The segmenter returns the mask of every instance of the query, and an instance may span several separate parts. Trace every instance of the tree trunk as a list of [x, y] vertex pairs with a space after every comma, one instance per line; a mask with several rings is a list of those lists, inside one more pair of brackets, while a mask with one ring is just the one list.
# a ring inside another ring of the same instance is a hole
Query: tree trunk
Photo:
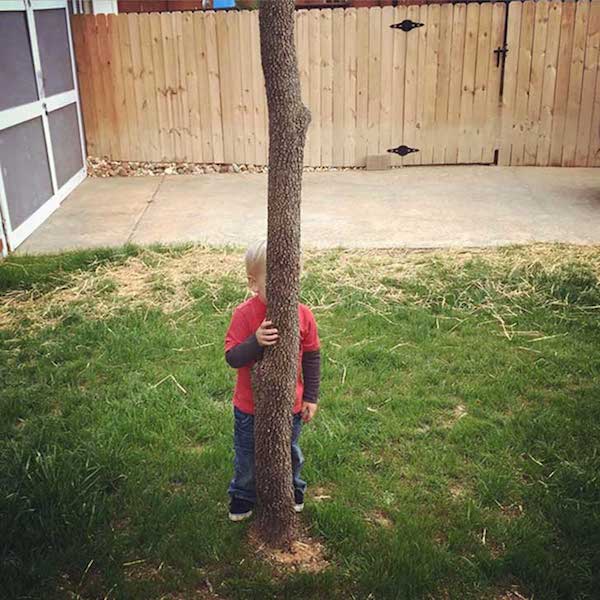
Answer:
[[306, 133], [310, 120], [310, 112], [302, 103], [294, 37], [295, 0], [262, 0], [259, 13], [261, 56], [266, 90], [269, 120], [267, 271], [266, 290], [268, 303], [267, 316], [279, 331], [279, 340], [274, 346], [266, 347], [262, 360], [257, 362], [252, 372], [253, 389], [255, 401], [255, 460], [258, 505], [256, 527], [261, 540], [271, 546], [289, 548], [295, 536], [296, 524], [293, 502], [291, 451], [292, 410], [295, 398], [299, 353], [298, 303], [299, 299], [301, 184]]

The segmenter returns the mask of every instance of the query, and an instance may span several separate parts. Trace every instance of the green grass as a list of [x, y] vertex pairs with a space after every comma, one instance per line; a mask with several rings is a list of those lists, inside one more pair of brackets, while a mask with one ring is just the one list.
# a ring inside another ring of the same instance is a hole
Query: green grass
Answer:
[[[135, 247], [40, 257], [13, 257], [0, 264], [0, 575], [0, 588], [6, 598], [249, 598], [500, 598], [514, 586], [523, 596], [546, 600], [594, 598], [600, 583], [600, 248], [549, 245], [507, 248], [463, 254], [455, 252], [385, 253], [334, 251], [312, 254], [304, 261], [303, 300], [314, 308], [321, 335], [323, 360], [320, 411], [301, 436], [309, 494], [302, 520], [325, 547], [331, 567], [317, 574], [293, 573], [283, 578], [249, 552], [245, 542], [248, 525], [228, 523], [226, 489], [233, 468], [231, 392], [235, 374], [223, 360], [223, 339], [232, 309], [246, 294], [237, 266], [243, 261], [238, 249], [155, 248], [153, 252]], [[143, 271], [147, 287], [125, 296], [118, 291]], [[219, 277], [199, 267], [202, 261], [216, 265]]]

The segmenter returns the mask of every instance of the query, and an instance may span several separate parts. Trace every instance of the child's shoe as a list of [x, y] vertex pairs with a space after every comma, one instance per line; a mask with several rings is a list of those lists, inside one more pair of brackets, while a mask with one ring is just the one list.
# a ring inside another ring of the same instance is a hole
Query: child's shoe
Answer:
[[304, 507], [304, 495], [302, 491], [298, 490], [294, 490], [294, 510], [298, 513], [302, 511]]
[[229, 519], [232, 521], [241, 521], [248, 518], [252, 515], [254, 504], [247, 500], [241, 498], [233, 497], [230, 502], [229, 515]]

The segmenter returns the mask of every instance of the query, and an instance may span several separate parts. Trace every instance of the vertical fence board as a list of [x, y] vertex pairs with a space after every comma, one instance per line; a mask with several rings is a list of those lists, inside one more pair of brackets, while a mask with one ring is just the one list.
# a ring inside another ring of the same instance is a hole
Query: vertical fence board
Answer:
[[369, 9], [369, 39], [368, 54], [369, 58], [368, 63], [368, 115], [367, 138], [367, 155], [375, 155], [379, 153], [379, 145], [378, 147], [381, 95], [381, 8], [376, 7]]
[[189, 115], [189, 122], [190, 160], [197, 162], [204, 162], [203, 126], [201, 115], [201, 105], [205, 99], [198, 92], [198, 77], [200, 72], [197, 62], [197, 55], [199, 54], [200, 40], [196, 38], [195, 34], [193, 13], [184, 13], [182, 26], [183, 42], [185, 57], [185, 84], [187, 95], [187, 108]]
[[178, 90], [178, 72], [177, 67], [174, 35], [172, 19], [170, 13], [161, 13], [161, 30], [163, 46], [163, 56], [165, 80], [166, 87], [165, 93], [168, 121], [168, 130], [172, 152], [171, 158], [175, 160], [181, 160], [182, 154], [181, 140], [178, 129], [180, 125], [179, 117], [178, 102], [176, 95]]
[[522, 14], [522, 4], [513, 2], [508, 5], [509, 15], [507, 37], [507, 45], [510, 50], [505, 59], [505, 74], [504, 89], [502, 101], [502, 109], [501, 130], [502, 144], [499, 149], [499, 164], [504, 166], [511, 165], [513, 125], [513, 117], [516, 105], [516, 95], [520, 37]]
[[172, 82], [171, 99], [174, 118], [173, 127], [173, 131], [176, 142], [176, 147], [179, 148], [178, 160], [188, 161], [189, 141], [188, 137], [189, 127], [189, 115], [187, 111], [187, 96], [185, 88], [186, 83], [185, 78], [185, 57], [180, 46], [182, 46], [181, 33], [182, 21], [180, 12], [170, 13], [171, 19], [172, 36], [170, 48], [171, 52], [169, 56], [172, 73]]
[[[298, 64], [300, 80], [302, 102], [305, 106], [310, 107], [310, 75], [309, 30], [309, 14], [307, 10], [301, 10], [296, 12], [297, 46]], [[313, 117], [311, 112], [311, 124], [309, 128], [306, 140], [304, 152], [304, 165], [311, 165], [311, 148], [312, 136], [310, 135]]]
[[422, 164], [433, 164], [434, 160], [435, 132], [435, 117], [438, 71], [440, 20], [440, 5], [429, 5], [427, 9], [425, 30], [426, 45], [424, 71], [420, 74], [424, 79], [423, 95], [420, 101], [423, 105], [423, 116], [420, 130], [422, 134], [419, 157]]
[[[389, 148], [397, 147], [403, 143], [404, 133], [404, 123], [406, 60], [406, 36], [402, 35], [403, 31], [393, 30], [393, 50], [392, 73], [391, 120], [391, 138]], [[399, 23], [406, 19], [406, 6], [398, 6], [394, 8], [393, 23]], [[397, 166], [403, 164], [401, 159], [397, 154], [392, 154], [392, 165]]]
[[157, 109], [155, 69], [154, 63], [151, 59], [152, 55], [152, 45], [151, 18], [150, 14], [139, 14], [139, 24], [141, 49], [141, 68], [140, 75], [142, 83], [143, 95], [142, 109], [144, 114], [145, 131], [144, 138], [146, 140], [145, 145], [142, 149], [140, 160], [145, 160], [149, 158], [153, 161], [161, 161], [159, 130], [156, 126]]
[[86, 41], [89, 45], [89, 53], [91, 66], [92, 80], [92, 89], [94, 97], [98, 101], [96, 105], [96, 114], [98, 125], [98, 148], [100, 155], [110, 156], [109, 138], [110, 134], [110, 128], [107, 116], [107, 105], [103, 97], [103, 87], [104, 89], [102, 74], [103, 69], [99, 52], [99, 33], [98, 29], [99, 19], [94, 17], [88, 21], [85, 35]]
[[99, 133], [96, 112], [96, 108], [95, 95], [93, 91], [92, 76], [91, 72], [92, 65], [89, 53], [90, 44], [85, 35], [85, 31], [87, 20], [80, 16], [74, 16], [72, 20], [73, 40], [81, 100], [82, 115], [84, 120], [87, 151], [89, 155], [99, 155], [97, 141]]
[[180, 120], [180, 125], [179, 130], [182, 143], [182, 151], [186, 161], [193, 161], [193, 143], [191, 127], [190, 92], [188, 81], [188, 68], [187, 63], [191, 58], [186, 55], [184, 40], [183, 41], [184, 13], [173, 13], [174, 18], [175, 48], [177, 60], [178, 76], [178, 91], [177, 95]]
[[159, 13], [150, 14], [150, 28], [152, 39], [152, 61], [154, 69], [154, 75], [156, 90], [156, 100], [157, 110], [156, 121], [158, 126], [159, 152], [160, 160], [168, 160], [173, 158], [173, 151], [171, 138], [169, 130], [169, 125], [167, 95], [168, 93], [165, 74], [164, 51], [164, 47], [162, 43], [162, 25]]
[[111, 103], [114, 108], [116, 129], [113, 133], [116, 139], [113, 146], [116, 153], [113, 156], [118, 159], [123, 160], [130, 156], [129, 143], [129, 127], [126, 110], [126, 104], [124, 82], [122, 75], [121, 50], [120, 43], [118, 21], [116, 15], [107, 15], [106, 21], [108, 38], [107, 47], [111, 62], [110, 75], [112, 93], [112, 98], [106, 98], [106, 101]]
[[562, 161], [562, 166], [574, 166], [578, 126], [582, 96], [583, 71], [584, 67], [585, 45], [589, 20], [590, 2], [578, 2], [576, 12], [573, 47], [571, 63], [565, 132]]
[[107, 15], [101, 14], [96, 16], [97, 30], [98, 35], [97, 40], [97, 48], [103, 93], [107, 95], [104, 103], [105, 113], [105, 126], [107, 127], [106, 146], [108, 155], [112, 155], [117, 154], [120, 150], [118, 139], [118, 126], [116, 110], [114, 99], [115, 97], [112, 78], [111, 57], [111, 46], [108, 31]]
[[466, 4], [458, 4], [453, 6], [452, 45], [452, 60], [450, 74], [448, 108], [448, 123], [446, 139], [445, 160], [446, 164], [454, 164], [458, 162], [460, 115], [465, 42], [466, 26]]
[[445, 163], [445, 154], [448, 135], [448, 116], [450, 75], [452, 56], [452, 33], [453, 5], [448, 3], [440, 6], [440, 26], [437, 65], [437, 78], [435, 96], [435, 120], [432, 131], [433, 141], [432, 164], [441, 164]]
[[[199, 118], [200, 130], [194, 144], [194, 154], [202, 157], [203, 162], [215, 162], [213, 149], [211, 116], [210, 115], [210, 93], [207, 58], [205, 24], [206, 18], [202, 13], [196, 12], [191, 14], [191, 29], [194, 41], [194, 55], [189, 57], [196, 72], [190, 83], [192, 86], [195, 81], [195, 89], [189, 93], [196, 96], [193, 110], [198, 110], [198, 116], [194, 116], [194, 120]], [[198, 149], [197, 143], [201, 143]]]
[[231, 74], [231, 65], [235, 57], [231, 57], [228, 43], [227, 14], [223, 12], [218, 12], [213, 16], [215, 17], [218, 63], [220, 98], [222, 125], [223, 151], [223, 160], [226, 164], [235, 162], [233, 144], [233, 113], [231, 83], [232, 79]]
[[553, 115], [554, 101], [554, 94], [556, 83], [559, 42], [560, 38], [561, 10], [562, 4], [558, 2], [552, 2], [549, 9], [543, 80], [542, 85], [540, 115], [538, 125], [537, 147], [535, 164], [539, 166], [546, 166], [549, 162], [549, 157]]
[[122, 69], [125, 92], [125, 109], [124, 113], [127, 119], [129, 132], [129, 155], [126, 160], [138, 160], [143, 154], [144, 141], [143, 137], [143, 133], [140, 129], [140, 123], [137, 114], [136, 90], [129, 25], [129, 15], [125, 15], [119, 21], [119, 38], [122, 49], [121, 54]]
[[550, 166], [560, 166], [562, 161], [563, 142], [565, 129], [571, 62], [576, 6], [575, 2], [565, 2], [562, 7], [562, 16], [556, 86], [554, 100], [554, 112], [551, 141], [550, 160]]
[[[406, 37], [406, 65], [405, 69], [406, 75], [405, 81], [404, 108], [404, 134], [402, 143], [410, 147], [417, 147], [417, 115], [419, 66], [418, 63], [419, 49], [418, 36], [415, 40], [416, 31], [414, 30], [408, 34], [412, 34], [412, 38]], [[408, 6], [407, 15], [407, 19], [414, 21], [419, 22], [419, 6]], [[414, 164], [414, 154], [405, 157], [401, 159], [402, 165]]]
[[96, 103], [95, 107], [95, 111], [97, 126], [97, 150], [100, 156], [107, 155], [108, 150], [105, 141], [105, 137], [107, 134], [107, 128], [104, 115], [105, 106], [103, 101], [101, 72], [99, 68], [98, 46], [97, 39], [98, 36], [96, 20], [94, 16], [92, 19], [86, 19], [84, 33], [84, 42], [88, 48], [88, 52], [90, 68], [91, 90]]
[[483, 135], [489, 133], [485, 126], [489, 115], [486, 114], [488, 90], [487, 84], [493, 50], [491, 46], [492, 28], [492, 3], [480, 4], [478, 40], [473, 101], [473, 121], [471, 129], [470, 141], [470, 162], [477, 163], [490, 162], [489, 149], [489, 139]]
[[600, 73], [597, 79], [595, 93], [593, 118], [592, 121], [591, 138], [587, 166], [592, 167], [600, 167]]
[[[591, 134], [587, 159], [587, 166], [592, 167], [600, 166], [600, 65], [599, 65], [596, 81], [596, 86], [594, 92], [594, 100], [592, 110], [592, 119], [590, 128]], [[595, 48], [600, 44], [600, 34], [593, 32], [591, 42]], [[592, 11], [598, 12], [600, 3], [592, 4]]]
[[470, 158], [471, 144], [471, 130], [473, 122], [473, 104], [475, 81], [477, 54], [477, 37], [479, 21], [479, 4], [467, 4], [465, 45], [460, 112], [460, 126], [458, 155], [457, 162], [462, 163], [469, 162]]
[[355, 135], [357, 124], [356, 118], [357, 114], [356, 98], [357, 90], [357, 58], [356, 51], [357, 17], [356, 9], [344, 10], [344, 86], [343, 145], [343, 165], [348, 166], [356, 166], [355, 143]]
[[333, 128], [333, 66], [332, 62], [333, 58], [332, 35], [332, 10], [320, 10], [321, 46], [321, 161], [320, 165], [332, 165]]
[[253, 119], [255, 135], [255, 160], [256, 164], [266, 164], [268, 161], [268, 129], [266, 119], [266, 95], [261, 61], [260, 56], [260, 47], [258, 14], [255, 12], [251, 14], [250, 22], [251, 60], [253, 75]]
[[537, 151], [539, 132], [539, 128], [544, 71], [546, 59], [547, 33], [549, 18], [549, 2], [545, 0], [539, 0], [535, 6], [535, 25], [531, 69], [529, 77], [528, 110], [525, 133], [523, 165], [536, 165]]
[[533, 45], [535, 26], [535, 15], [536, 3], [531, 0], [524, 3], [523, 7], [518, 64], [515, 116], [515, 125], [513, 129], [513, 138], [511, 160], [511, 164], [518, 166], [524, 164], [524, 158], [525, 140], [527, 129], [529, 90], [529, 84], [533, 54]]
[[357, 124], [355, 149], [356, 153], [356, 165], [365, 165], [367, 152], [369, 87], [369, 9], [360, 7], [357, 11]]
[[319, 10], [312, 10], [308, 12], [309, 34], [309, 66], [310, 88], [309, 105], [312, 115], [308, 133], [311, 139], [310, 150], [310, 165], [315, 166], [321, 166], [321, 59], [320, 28], [321, 22]]
[[345, 94], [344, 85], [344, 36], [345, 32], [344, 23], [344, 12], [342, 8], [332, 10], [332, 40], [333, 92], [333, 121], [332, 160], [331, 164], [336, 167], [340, 167], [344, 165], [344, 98]]
[[211, 11], [206, 14], [204, 21], [204, 28], [206, 39], [206, 55], [209, 84], [210, 116], [211, 116], [211, 135], [214, 158], [214, 162], [221, 163], [225, 162], [224, 153], [224, 137], [222, 108], [220, 92], [221, 87], [219, 65], [217, 35], [215, 13]]
[[[426, 105], [424, 99], [426, 88], [427, 42], [427, 37], [428, 29], [427, 24], [429, 7], [425, 5], [418, 7], [418, 16], [417, 21], [425, 23], [425, 25], [413, 31], [415, 38], [414, 43], [418, 44], [417, 67], [416, 86], [417, 90], [416, 103], [415, 146], [424, 151], [423, 143], [424, 139], [423, 135], [425, 127], [425, 113]], [[422, 155], [422, 151], [409, 155], [404, 160], [404, 164], [423, 164]], [[412, 43], [409, 38], [408, 43]]]
[[393, 34], [397, 32], [389, 27], [393, 22], [393, 17], [394, 9], [390, 6], [382, 7], [381, 18], [381, 75], [380, 112], [378, 142], [378, 154], [384, 154], [391, 146], [391, 137], [393, 116], [392, 113], [392, 94], [393, 74], [392, 70], [393, 54]]
[[586, 165], [590, 146], [594, 98], [600, 53], [600, 3], [590, 3], [588, 32], [586, 42], [580, 109], [580, 114], [577, 135], [574, 165]]
[[241, 69], [242, 101], [242, 114], [244, 126], [244, 142], [245, 162], [249, 164], [256, 164], [256, 142], [254, 118], [254, 98], [253, 87], [254, 81], [252, 59], [253, 49], [251, 39], [251, 15], [250, 11], [240, 11], [239, 16], [240, 39], [241, 53], [240, 57]]
[[136, 119], [136, 126], [140, 143], [136, 150], [136, 155], [131, 157], [134, 160], [142, 160], [146, 150], [143, 146], [148, 145], [149, 131], [153, 124], [145, 109], [146, 103], [144, 85], [142, 79], [144, 68], [142, 60], [141, 44], [141, 40], [139, 28], [140, 15], [136, 14], [127, 14], [131, 59], [131, 74], [130, 76], [133, 80], [134, 95], [129, 100], [134, 103]]
[[499, 149], [501, 105], [500, 98], [501, 74], [501, 68], [500, 55], [497, 60], [493, 51], [502, 47], [504, 40], [504, 26], [507, 7], [505, 3], [498, 2], [493, 4], [491, 37], [487, 91], [486, 112], [485, 117], [486, 121], [483, 126], [484, 138], [492, 145], [487, 149], [483, 149], [482, 162], [494, 162], [494, 152]]
[[183, 13], [179, 12], [172, 13], [173, 21], [174, 46], [177, 82], [176, 94], [178, 115], [178, 123], [177, 130], [181, 141], [182, 155], [185, 161], [192, 161], [192, 152], [190, 130], [190, 120], [189, 103], [186, 76], [186, 59], [182, 33], [183, 27]]
[[[234, 162], [241, 164], [247, 162], [245, 153], [246, 149], [245, 139], [247, 134], [245, 129], [246, 123], [244, 116], [242, 90], [241, 59], [242, 50], [240, 42], [240, 12], [231, 12], [230, 18], [227, 20], [228, 38], [231, 62], [230, 63], [231, 87], [233, 107], [233, 132], [234, 136], [233, 147]], [[247, 48], [243, 48], [244, 52], [247, 52]]]

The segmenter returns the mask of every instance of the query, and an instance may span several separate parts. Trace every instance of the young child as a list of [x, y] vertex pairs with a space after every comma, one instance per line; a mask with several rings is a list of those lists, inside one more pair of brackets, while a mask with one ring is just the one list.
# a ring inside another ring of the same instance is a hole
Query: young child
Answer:
[[[266, 277], [266, 241], [262, 240], [251, 245], [247, 250], [245, 259], [248, 285], [254, 296], [235, 307], [225, 339], [225, 357], [228, 364], [237, 370], [237, 379], [233, 397], [234, 413], [234, 474], [228, 489], [230, 500], [229, 518], [233, 521], [240, 521], [250, 516], [256, 501], [254, 466], [254, 406], [251, 383], [251, 368], [255, 361], [262, 358], [264, 347], [277, 344], [278, 332], [270, 321], [265, 320], [267, 304], [265, 291]], [[294, 508], [298, 513], [303, 509], [306, 483], [299, 475], [304, 462], [303, 454], [298, 443], [302, 422], [309, 422], [316, 414], [320, 377], [320, 342], [314, 316], [306, 305], [299, 303], [300, 349], [302, 373], [298, 372], [295, 403], [293, 407], [293, 424], [291, 450], [294, 494]]]

